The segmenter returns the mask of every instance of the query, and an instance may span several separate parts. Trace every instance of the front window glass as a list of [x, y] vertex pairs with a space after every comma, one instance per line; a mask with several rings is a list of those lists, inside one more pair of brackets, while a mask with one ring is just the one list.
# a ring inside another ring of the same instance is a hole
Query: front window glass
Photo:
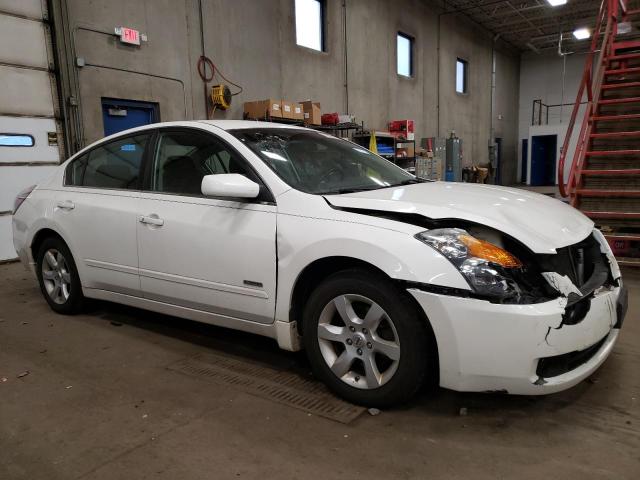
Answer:
[[317, 132], [298, 129], [259, 128], [230, 131], [254, 152], [284, 181], [293, 188], [312, 194], [329, 194], [368, 190], [419, 182], [415, 177], [388, 161], [353, 143]]
[[168, 131], [160, 134], [154, 161], [152, 184], [152, 191], [189, 195], [200, 195], [202, 178], [206, 175], [236, 173], [251, 177], [250, 173], [225, 146], [210, 135], [192, 131]]

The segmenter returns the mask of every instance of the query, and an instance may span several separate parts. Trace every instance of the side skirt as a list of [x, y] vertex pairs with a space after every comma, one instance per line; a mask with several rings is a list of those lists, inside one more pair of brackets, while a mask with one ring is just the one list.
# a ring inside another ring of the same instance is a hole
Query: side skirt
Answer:
[[277, 324], [286, 322], [275, 322], [271, 324], [263, 324], [249, 321], [234, 317], [226, 316], [189, 308], [156, 301], [114, 292], [98, 289], [83, 287], [83, 292], [86, 297], [101, 300], [109, 301], [147, 310], [200, 322], [255, 334], [272, 338], [278, 340], [278, 333], [286, 333], [282, 327], [278, 328]]

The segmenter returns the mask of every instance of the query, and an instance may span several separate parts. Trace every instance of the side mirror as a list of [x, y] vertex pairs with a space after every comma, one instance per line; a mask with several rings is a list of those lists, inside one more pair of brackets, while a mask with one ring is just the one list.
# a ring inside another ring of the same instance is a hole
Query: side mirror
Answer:
[[258, 184], [252, 181], [243, 175], [234, 173], [235, 174], [223, 174], [207, 175], [203, 177], [201, 184], [201, 191], [203, 195], [217, 197], [244, 198], [256, 198], [259, 194], [260, 188]]

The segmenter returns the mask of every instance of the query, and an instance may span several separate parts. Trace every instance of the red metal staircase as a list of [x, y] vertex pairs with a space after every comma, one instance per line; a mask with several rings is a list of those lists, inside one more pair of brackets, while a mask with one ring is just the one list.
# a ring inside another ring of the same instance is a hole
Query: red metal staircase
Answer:
[[[558, 178], [560, 193], [570, 199], [570, 203], [591, 218], [602, 229], [617, 255], [620, 264], [640, 266], [640, 38], [632, 32], [624, 33], [635, 16], [640, 19], [640, 9], [632, 10], [628, 8], [628, 0], [603, 0], [593, 33], [591, 46], [559, 161]], [[582, 125], [573, 150], [573, 158], [566, 185], [564, 179], [564, 164], [570, 151], [574, 126], [580, 109], [584, 108]], [[586, 104], [582, 103], [586, 95]]]

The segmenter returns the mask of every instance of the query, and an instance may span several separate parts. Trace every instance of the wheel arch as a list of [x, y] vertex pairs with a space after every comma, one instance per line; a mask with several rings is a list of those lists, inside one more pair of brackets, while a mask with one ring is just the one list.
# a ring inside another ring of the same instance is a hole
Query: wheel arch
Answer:
[[36, 257], [40, 246], [46, 238], [54, 237], [58, 238], [66, 244], [70, 250], [69, 244], [60, 233], [48, 227], [45, 227], [38, 230], [33, 237], [30, 246], [31, 254], [34, 261], [38, 261]]
[[304, 319], [303, 312], [307, 299], [313, 290], [331, 275], [341, 271], [354, 269], [367, 271], [374, 275], [378, 275], [394, 283], [404, 295], [405, 300], [411, 304], [428, 330], [428, 346], [430, 370], [428, 374], [428, 383], [430, 387], [439, 385], [439, 348], [436, 336], [428, 317], [415, 298], [406, 291], [406, 281], [392, 278], [385, 271], [366, 261], [354, 257], [344, 256], [330, 256], [317, 259], [310, 263], [300, 272], [292, 288], [289, 315], [289, 322], [297, 322], [296, 329], [298, 333], [302, 335]]
[[[391, 277], [382, 269], [368, 262], [358, 258], [346, 256], [331, 256], [316, 259], [303, 268], [296, 280], [291, 292], [289, 315], [289, 322], [297, 322], [297, 331], [302, 333], [303, 315], [305, 301], [316, 287], [329, 276], [339, 271], [353, 269], [364, 270], [383, 277], [396, 284], [402, 292], [406, 290], [405, 282]], [[435, 350], [437, 359], [438, 344], [433, 329], [427, 315], [413, 296], [407, 293], [406, 298], [414, 307], [430, 331], [430, 336], [434, 342], [432, 346]]]
[[[392, 280], [384, 271], [370, 263], [357, 258], [346, 256], [330, 256], [316, 259], [302, 269], [297, 278], [291, 291], [289, 315], [289, 321], [296, 321], [301, 325], [303, 320], [302, 315], [306, 299], [313, 290], [325, 279], [330, 275], [342, 270], [355, 269], [365, 270], [382, 275], [388, 279]], [[301, 331], [300, 326], [297, 330]]]

